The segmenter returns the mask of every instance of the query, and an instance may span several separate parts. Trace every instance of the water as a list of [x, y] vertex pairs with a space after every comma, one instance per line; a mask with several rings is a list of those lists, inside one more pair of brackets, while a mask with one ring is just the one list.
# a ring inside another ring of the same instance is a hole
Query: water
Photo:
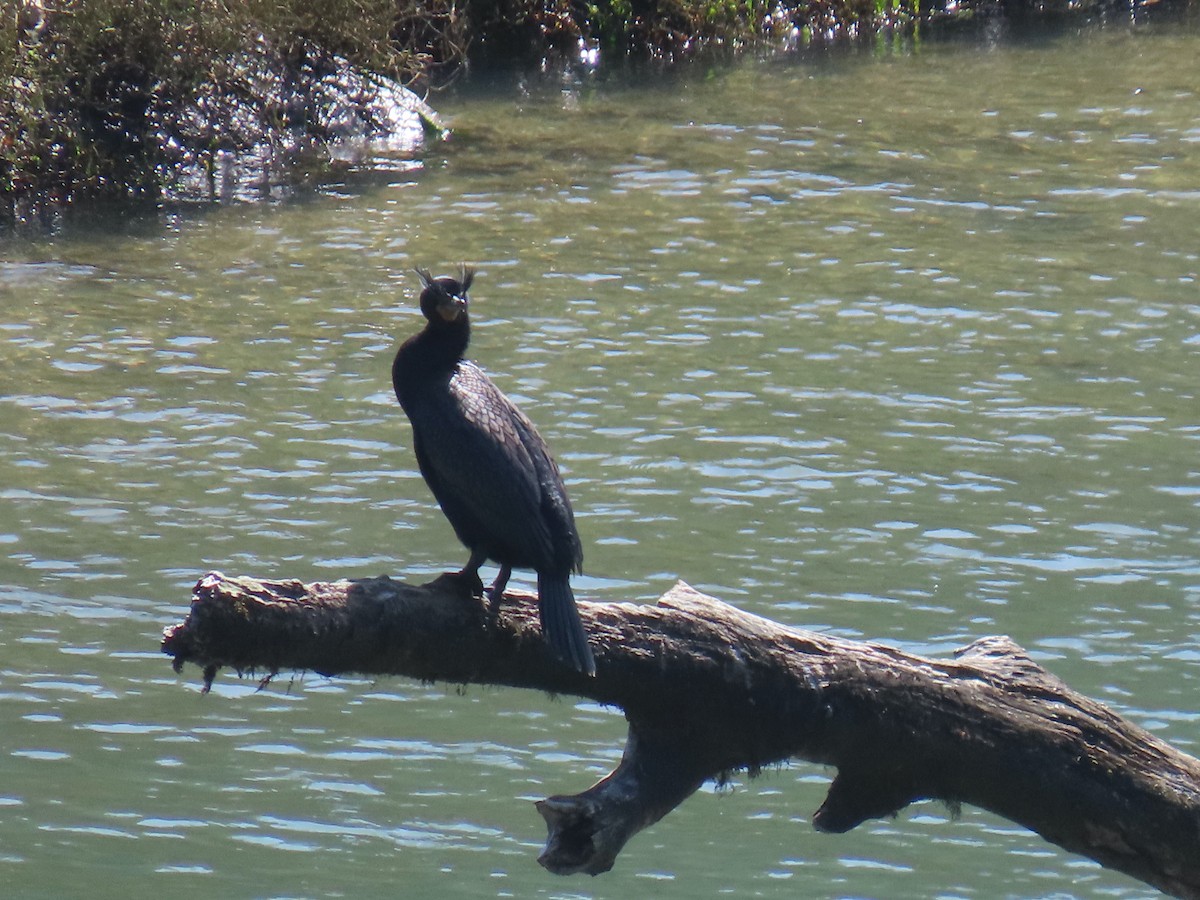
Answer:
[[528, 801], [588, 786], [618, 762], [625, 732], [618, 712], [530, 693], [309, 676], [257, 687], [223, 672], [207, 698], [194, 669], [177, 678], [157, 649], [161, 629], [184, 615], [192, 582], [207, 569], [312, 579], [393, 572], [418, 581], [466, 560], [419, 478], [387, 374], [395, 341], [419, 327], [412, 265], [451, 271], [463, 258], [477, 263], [475, 356], [538, 423], [564, 465], [586, 547], [585, 597], [652, 600], [678, 579], [778, 620], [940, 655], [982, 634], [1010, 633], [1058, 676], [1195, 754], [1200, 683], [1199, 253], [1200, 169], [1196, 29], [1090, 32], [1042, 45], [945, 46], [688, 72], [639, 88], [601, 80], [462, 93], [440, 103], [459, 131], [421, 170], [356, 171], [303, 202], [75, 224], [53, 238], [8, 240], [0, 270], [0, 877], [12, 897], [752, 896], [779, 897], [1148, 897], [1153, 892], [986, 813], [922, 804], [843, 836], [816, 835], [808, 824], [832, 773], [799, 761], [723, 792], [703, 791], [627, 847], [614, 872], [596, 879], [550, 877], [534, 863], [545, 833]]

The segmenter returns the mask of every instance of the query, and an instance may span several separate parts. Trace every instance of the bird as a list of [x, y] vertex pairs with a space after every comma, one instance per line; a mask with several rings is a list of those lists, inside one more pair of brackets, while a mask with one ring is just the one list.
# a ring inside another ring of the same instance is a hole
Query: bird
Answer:
[[469, 550], [469, 561], [455, 576], [466, 581], [474, 593], [483, 591], [478, 569], [489, 559], [500, 567], [488, 594], [493, 606], [501, 602], [513, 567], [535, 570], [542, 633], [557, 656], [575, 670], [594, 677], [595, 663], [569, 581], [572, 574], [582, 571], [583, 551], [572, 508], [559, 470], [546, 443], [531, 421], [491, 380], [479, 366], [465, 358], [471, 335], [468, 294], [475, 271], [464, 264], [459, 277], [433, 277], [427, 269], [414, 269], [421, 285], [420, 308], [426, 320], [424, 328], [401, 344], [391, 365], [395, 394], [412, 427], [413, 443], [419, 470], [461, 543]]

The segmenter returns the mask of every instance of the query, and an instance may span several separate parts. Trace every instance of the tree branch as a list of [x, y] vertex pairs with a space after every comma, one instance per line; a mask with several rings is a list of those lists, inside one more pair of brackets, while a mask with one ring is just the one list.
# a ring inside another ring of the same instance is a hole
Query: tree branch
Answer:
[[819, 831], [841, 832], [925, 798], [977, 805], [1029, 828], [1048, 840], [1179, 897], [1200, 898], [1200, 764], [1097, 702], [1073, 692], [1006, 637], [987, 637], [958, 650], [950, 661], [928, 659], [887, 647], [797, 630], [740, 611], [679, 583], [654, 605], [579, 603], [599, 670], [593, 679], [561, 665], [541, 639], [535, 597], [513, 593], [496, 609], [449, 574], [418, 588], [385, 577], [314, 584], [234, 578], [211, 572], [197, 583], [187, 620], [165, 630], [162, 646], [178, 670], [189, 661], [204, 667], [206, 689], [220, 666], [246, 671], [313, 670], [322, 674], [402, 675], [423, 680], [500, 684], [582, 696], [623, 709], [630, 727], [624, 757], [615, 771], [579, 795], [551, 797], [536, 804], [550, 831], [540, 864], [558, 874], [607, 872], [627, 840], [681, 803], [706, 780], [796, 757], [837, 768], [838, 773], [813, 821]]

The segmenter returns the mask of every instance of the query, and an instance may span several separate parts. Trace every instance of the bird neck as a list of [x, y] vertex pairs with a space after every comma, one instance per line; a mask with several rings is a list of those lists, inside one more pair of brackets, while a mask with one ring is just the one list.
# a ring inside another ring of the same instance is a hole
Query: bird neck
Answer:
[[446, 322], [440, 319], [429, 320], [421, 333], [417, 336], [423, 346], [427, 364], [435, 365], [440, 364], [452, 369], [465, 355], [470, 339], [470, 325], [468, 315], [464, 312], [453, 322]]
[[449, 377], [464, 356], [470, 339], [470, 327], [465, 315], [452, 324], [437, 320], [429, 320], [424, 329], [411, 337], [400, 348], [393, 363], [393, 382], [399, 399], [403, 405], [410, 395], [410, 391], [420, 384], [438, 381]]

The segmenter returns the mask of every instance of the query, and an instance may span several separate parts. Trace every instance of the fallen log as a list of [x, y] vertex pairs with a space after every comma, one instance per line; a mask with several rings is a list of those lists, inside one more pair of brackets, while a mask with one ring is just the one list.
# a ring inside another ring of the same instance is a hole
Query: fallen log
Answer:
[[449, 574], [419, 588], [385, 577], [310, 584], [208, 574], [197, 583], [186, 621], [165, 629], [162, 645], [178, 672], [187, 661], [203, 666], [206, 690], [220, 666], [272, 676], [283, 670], [406, 676], [427, 681], [498, 684], [580, 696], [623, 709], [628, 723], [627, 745], [616, 770], [576, 796], [553, 796], [536, 804], [549, 829], [540, 863], [552, 872], [598, 874], [609, 870], [628, 839], [678, 806], [705, 781], [795, 758], [836, 767], [837, 774], [813, 822], [818, 830], [841, 833], [923, 798], [976, 805], [1018, 823], [1056, 844], [1178, 897], [1200, 898], [1200, 763], [1059, 681], [1007, 637], [987, 637], [971, 643], [946, 660], [924, 658], [888, 647], [799, 630], [748, 614], [678, 583], [654, 605], [578, 603], [597, 663], [597, 676], [589, 678], [559, 663], [541, 637], [535, 597], [511, 592], [497, 609]]

